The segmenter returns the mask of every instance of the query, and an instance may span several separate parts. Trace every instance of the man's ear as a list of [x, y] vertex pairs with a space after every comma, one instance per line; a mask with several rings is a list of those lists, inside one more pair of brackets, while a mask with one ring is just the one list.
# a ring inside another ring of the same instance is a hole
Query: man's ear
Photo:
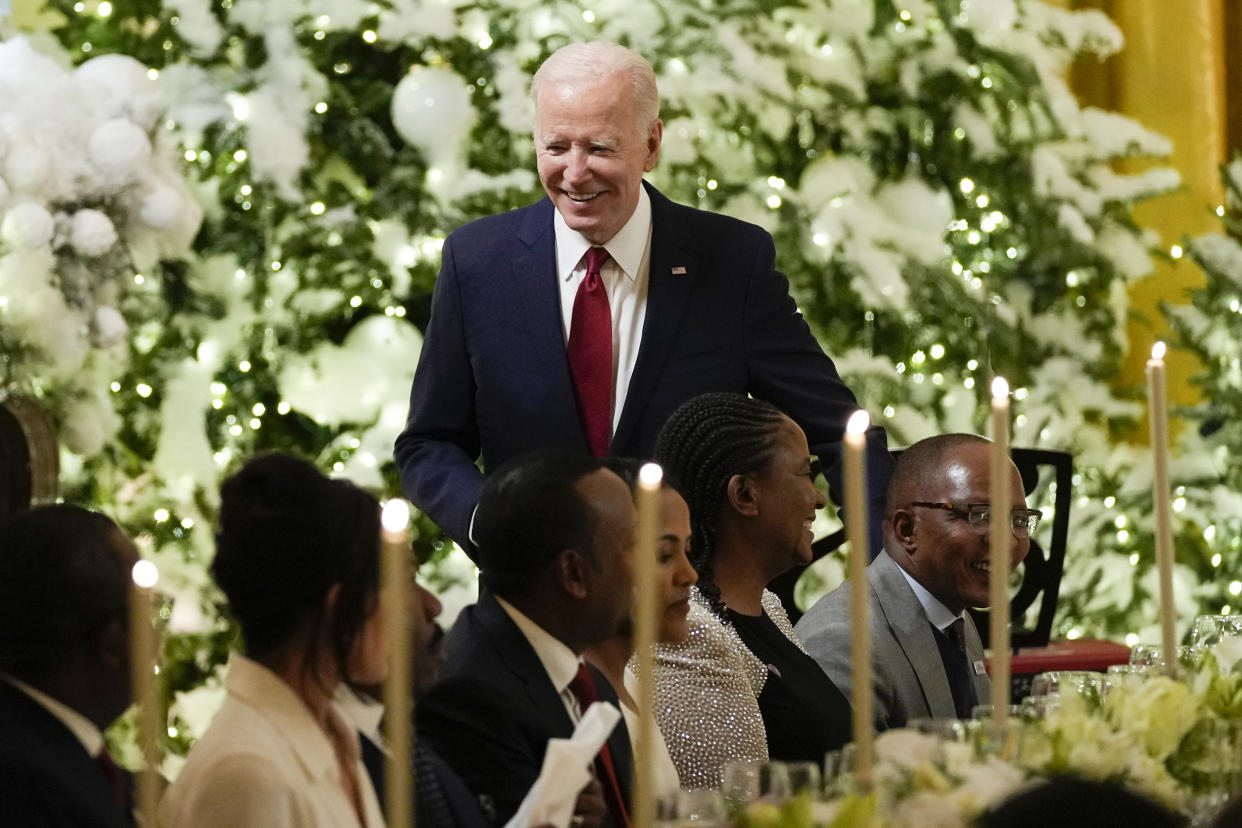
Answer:
[[757, 493], [752, 480], [745, 475], [735, 474], [729, 479], [726, 490], [726, 496], [730, 506], [733, 510], [741, 515], [749, 517], [757, 516], [759, 511]]
[[914, 536], [914, 523], [915, 519], [913, 513], [907, 510], [897, 510], [888, 522], [895, 540], [903, 548], [912, 556], [916, 553], [917, 546]]
[[555, 569], [559, 584], [562, 590], [576, 599], [583, 600], [589, 595], [589, 589], [587, 575], [588, 563], [579, 551], [572, 549], [565, 549], [559, 553], [556, 560]]
[[102, 625], [90, 638], [91, 650], [98, 661], [111, 670], [124, 671], [129, 670], [129, 637], [125, 612], [120, 614]]
[[647, 137], [646, 146], [647, 153], [644, 162], [644, 171], [649, 172], [653, 170], [658, 160], [662, 138], [663, 123], [660, 119], [656, 119], [653, 123]]

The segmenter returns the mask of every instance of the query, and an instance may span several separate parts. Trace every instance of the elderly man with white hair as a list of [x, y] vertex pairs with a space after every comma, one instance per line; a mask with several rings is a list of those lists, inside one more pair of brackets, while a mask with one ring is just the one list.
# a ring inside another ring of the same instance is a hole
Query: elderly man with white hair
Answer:
[[[566, 45], [548, 58], [535, 74], [531, 88], [538, 173], [547, 197], [534, 205], [475, 221], [448, 236], [412, 393], [408, 422], [394, 450], [405, 494], [468, 550], [470, 529], [484, 474], [510, 458], [539, 448], [649, 458], [658, 432], [670, 413], [686, 399], [711, 390], [749, 393], [778, 405], [805, 430], [813, 453], [824, 457], [830, 483], [838, 492], [840, 447], [844, 424], [858, 404], [800, 315], [783, 275], [774, 269], [774, 243], [768, 232], [739, 220], [673, 203], [642, 179], [658, 161], [662, 135], [655, 72], [642, 56], [615, 44], [596, 42]], [[869, 434], [872, 513], [880, 516], [891, 464], [882, 428]]]

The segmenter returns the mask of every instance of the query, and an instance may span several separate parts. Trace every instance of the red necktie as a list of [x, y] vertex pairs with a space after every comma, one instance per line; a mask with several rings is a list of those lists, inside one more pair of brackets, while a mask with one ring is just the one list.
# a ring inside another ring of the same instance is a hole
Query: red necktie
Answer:
[[[596, 758], [595, 765], [596, 776], [601, 780], [606, 803], [616, 826], [629, 826], [629, 820], [624, 798], [615, 771], [608, 744], [605, 743]], [[594, 682], [586, 664], [582, 663], [568, 687], [578, 701], [580, 710], [583, 714], [598, 698]]]
[[612, 355], [612, 324], [608, 296], [599, 270], [609, 256], [603, 247], [592, 247], [586, 253], [587, 273], [578, 290], [574, 302], [567, 350], [579, 412], [589, 450], [594, 456], [601, 457], [607, 455], [611, 437], [613, 360]]

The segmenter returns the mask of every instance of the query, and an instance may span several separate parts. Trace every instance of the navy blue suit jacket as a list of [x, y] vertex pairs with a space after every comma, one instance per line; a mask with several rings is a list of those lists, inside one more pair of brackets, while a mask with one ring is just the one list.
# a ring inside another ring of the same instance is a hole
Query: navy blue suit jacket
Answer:
[[42, 706], [4, 680], [0, 678], [0, 824], [36, 828], [132, 828], [132, 818], [114, 800], [104, 775], [75, 735]]
[[[417, 702], [418, 734], [458, 774], [469, 789], [493, 810], [495, 824], [502, 825], [512, 817], [539, 775], [548, 738], [570, 738], [575, 727], [558, 692], [530, 644], [490, 591], [484, 590], [477, 604], [464, 609], [445, 639], [445, 669], [439, 681]], [[628, 800], [632, 788], [633, 760], [629, 734], [622, 719], [607, 741], [622, 792]], [[619, 707], [617, 698], [605, 676], [591, 667], [599, 699]]]
[[[407, 426], [396, 442], [395, 454], [406, 496], [463, 546], [483, 481], [476, 459], [487, 472], [514, 456], [542, 448], [588, 451], [577, 412], [565, 344], [556, 269], [553, 205], [546, 198], [531, 206], [476, 221], [452, 233], [446, 242], [425, 339], [413, 385]], [[610, 453], [648, 459], [660, 428], [676, 407], [691, 397], [710, 391], [746, 392], [777, 405], [805, 430], [812, 453], [822, 458], [835, 499], [841, 503], [839, 454], [844, 425], [858, 404], [798, 311], [785, 277], [774, 269], [775, 250], [771, 236], [761, 228], [732, 218], [675, 204], [645, 183], [651, 199], [653, 228], [647, 307], [639, 353]], [[877, 526], [892, 465], [883, 429], [875, 427], [869, 435], [869, 475], [873, 524]], [[873, 532], [872, 546], [880, 548], [879, 532]]]

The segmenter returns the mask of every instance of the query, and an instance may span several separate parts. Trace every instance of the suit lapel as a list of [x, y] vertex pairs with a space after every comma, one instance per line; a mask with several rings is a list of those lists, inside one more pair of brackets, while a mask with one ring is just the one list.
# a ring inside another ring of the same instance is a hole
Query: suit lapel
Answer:
[[898, 564], [888, 554], [881, 554], [869, 568], [869, 575], [887, 621], [916, 676], [931, 716], [957, 715], [952, 694], [931, 626], [920, 603], [907, 582]]
[[976, 673], [975, 664], [985, 664], [985, 654], [981, 640], [971, 615], [967, 612], [965, 635], [967, 657], [978, 704], [982, 705], [991, 704], [991, 689], [990, 678], [986, 671]]
[[572, 735], [574, 725], [556, 689], [530, 643], [488, 590], [480, 595], [477, 607], [479, 622], [494, 642], [501, 661], [506, 669], [523, 683], [532, 706], [552, 736], [566, 738]]
[[647, 303], [640, 347], [621, 416], [613, 440], [613, 445], [627, 451], [664, 365], [686, 309], [698, 268], [698, 259], [689, 254], [687, 232], [677, 216], [677, 206], [644, 181], [651, 201], [652, 211], [652, 234]]
[[549, 380], [546, 408], [548, 416], [560, 422], [564, 435], [575, 435], [585, 452], [587, 448], [579, 418], [565, 343], [556, 266], [556, 254], [551, 201], [545, 198], [528, 211], [517, 235], [522, 247], [509, 266], [511, 274], [505, 304], [499, 317], [512, 327], [514, 334], [505, 338], [511, 347], [520, 349], [526, 356], [525, 362], [530, 376], [547, 376]]

